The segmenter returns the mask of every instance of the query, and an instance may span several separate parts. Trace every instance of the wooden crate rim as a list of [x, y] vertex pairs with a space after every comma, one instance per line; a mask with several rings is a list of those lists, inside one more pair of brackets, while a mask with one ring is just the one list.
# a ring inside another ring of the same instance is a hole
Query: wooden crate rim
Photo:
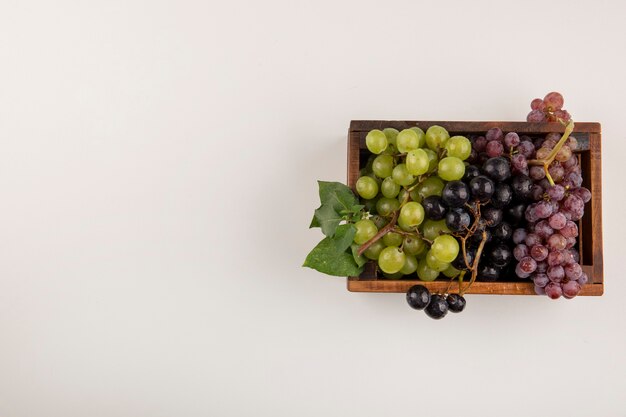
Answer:
[[[521, 121], [419, 121], [407, 120], [352, 120], [350, 123], [350, 131], [368, 131], [374, 129], [380, 129], [388, 127], [395, 127], [405, 128], [413, 126], [426, 126], [439, 125], [451, 131], [480, 132], [484, 132], [490, 128], [497, 127], [507, 131], [514, 131], [520, 133], [539, 133], [560, 132], [564, 132], [564, 126], [559, 123], [549, 122], [537, 123], [533, 123]], [[597, 122], [575, 122], [574, 132], [587, 133], [601, 133], [601, 124]]]

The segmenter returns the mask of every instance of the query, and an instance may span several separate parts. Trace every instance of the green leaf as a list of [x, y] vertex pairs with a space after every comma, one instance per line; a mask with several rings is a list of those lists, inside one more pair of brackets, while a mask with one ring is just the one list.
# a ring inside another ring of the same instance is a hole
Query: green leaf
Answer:
[[361, 211], [365, 206], [363, 205], [353, 205], [351, 209], [351, 210], [353, 213], [357, 213]]
[[368, 260], [365, 256], [357, 254], [360, 247], [361, 246], [355, 243], [351, 245], [351, 249], [353, 257], [358, 266], [361, 267], [366, 264]]
[[314, 215], [309, 227], [310, 228], [320, 227], [320, 225], [317, 219]]
[[334, 237], [332, 239], [336, 246], [338, 251], [345, 251], [353, 242], [354, 237], [356, 233], [356, 227], [352, 224], [344, 224], [338, 226], [335, 233]]
[[320, 201], [322, 205], [330, 205], [338, 212], [342, 210], [350, 210], [352, 206], [357, 205], [359, 202], [357, 198], [349, 187], [339, 182], [330, 182], [318, 181]]
[[303, 265], [329, 275], [346, 277], [359, 275], [362, 271], [362, 267], [358, 266], [352, 254], [345, 251], [339, 251], [335, 242], [331, 238], [326, 237], [309, 253]]
[[328, 205], [323, 205], [315, 211], [315, 216], [321, 228], [324, 235], [331, 237], [335, 234], [335, 231], [342, 219], [342, 217], [332, 206]]
[[351, 208], [358, 204], [358, 200], [350, 188], [343, 184], [336, 182], [330, 182], [318, 181], [319, 187], [319, 193], [321, 205], [315, 212], [315, 217], [324, 234], [330, 237], [334, 236], [337, 227], [343, 218], [344, 214], [351, 213]]

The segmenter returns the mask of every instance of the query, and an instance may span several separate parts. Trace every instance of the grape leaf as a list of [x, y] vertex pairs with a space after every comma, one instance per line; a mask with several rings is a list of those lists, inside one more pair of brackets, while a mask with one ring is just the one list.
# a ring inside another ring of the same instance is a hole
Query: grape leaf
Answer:
[[344, 224], [338, 226], [335, 233], [334, 237], [332, 239], [336, 246], [338, 251], [345, 251], [353, 242], [354, 237], [356, 232], [356, 227], [352, 224]]
[[325, 235], [330, 237], [334, 236], [337, 227], [346, 214], [351, 213], [351, 207], [358, 205], [358, 200], [350, 188], [343, 184], [336, 182], [330, 182], [318, 181], [319, 187], [319, 193], [321, 205], [315, 212], [315, 217], [316, 223], [321, 227], [322, 231]]
[[366, 264], [368, 260], [362, 255], [358, 255], [358, 251], [360, 247], [361, 246], [355, 243], [351, 245], [351, 249], [353, 257], [358, 266], [361, 267]]
[[344, 250], [340, 252], [337, 248], [337, 244], [334, 240], [326, 236], [308, 255], [303, 265], [329, 275], [346, 277], [360, 275], [363, 268], [358, 266], [352, 254]]
[[317, 219], [314, 215], [309, 227], [310, 228], [320, 227], [320, 225]]

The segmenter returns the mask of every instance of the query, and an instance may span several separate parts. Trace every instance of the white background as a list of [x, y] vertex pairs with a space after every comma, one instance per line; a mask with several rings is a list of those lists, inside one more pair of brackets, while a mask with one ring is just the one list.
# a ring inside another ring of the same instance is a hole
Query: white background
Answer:
[[[626, 360], [624, 252], [625, 80], [624, 1], [386, 1], [235, 2], [227, 1], [2, 1], [0, 5], [0, 413], [1, 417], [198, 416], [460, 416], [625, 416]], [[304, 257], [322, 235], [307, 228], [317, 201], [316, 179], [345, 181], [347, 129], [350, 119], [524, 120], [531, 98], [558, 89], [576, 120], [603, 123], [605, 296], [552, 301], [544, 297], [469, 296], [466, 312], [436, 322], [408, 308], [402, 294], [348, 294], [345, 281], [301, 268]]]

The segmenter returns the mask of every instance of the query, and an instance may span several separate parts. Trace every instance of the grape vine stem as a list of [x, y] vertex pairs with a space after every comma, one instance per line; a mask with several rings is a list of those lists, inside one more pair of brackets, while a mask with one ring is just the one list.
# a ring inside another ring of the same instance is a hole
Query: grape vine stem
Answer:
[[[546, 177], [551, 185], [554, 187], [555, 183], [549, 172], [549, 166], [554, 160], [556, 156], [561, 149], [565, 144], [570, 135], [573, 131], [575, 123], [571, 119], [566, 125], [566, 127], [562, 137], [561, 138], [554, 147], [550, 154], [544, 159], [529, 160], [528, 165], [543, 166], [545, 173]], [[557, 120], [563, 124], [566, 123], [561, 119]]]

